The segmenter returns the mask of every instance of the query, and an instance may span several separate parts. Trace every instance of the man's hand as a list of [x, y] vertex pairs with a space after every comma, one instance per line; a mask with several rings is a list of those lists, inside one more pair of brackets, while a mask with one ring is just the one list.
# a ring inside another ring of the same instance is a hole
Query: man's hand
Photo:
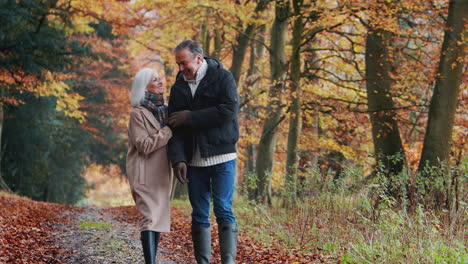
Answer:
[[187, 174], [187, 166], [185, 162], [179, 162], [174, 165], [173, 170], [176, 177], [179, 181], [180, 183], [185, 184], [183, 183], [188, 183]]
[[180, 126], [189, 124], [189, 117], [190, 111], [188, 110], [182, 110], [184, 111], [175, 112], [170, 115], [168, 121], [168, 125], [172, 128], [176, 128]]

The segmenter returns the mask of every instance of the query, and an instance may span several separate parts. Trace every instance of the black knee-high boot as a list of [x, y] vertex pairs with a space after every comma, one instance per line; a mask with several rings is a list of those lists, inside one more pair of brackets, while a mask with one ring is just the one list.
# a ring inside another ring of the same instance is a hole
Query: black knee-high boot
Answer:
[[155, 255], [157, 255], [158, 246], [160, 239], [161, 233], [159, 232], [155, 232]]
[[150, 231], [146, 230], [141, 232], [141, 237], [143, 252], [144, 254], [145, 264], [155, 264], [158, 245], [160, 237], [160, 233], [158, 232]]

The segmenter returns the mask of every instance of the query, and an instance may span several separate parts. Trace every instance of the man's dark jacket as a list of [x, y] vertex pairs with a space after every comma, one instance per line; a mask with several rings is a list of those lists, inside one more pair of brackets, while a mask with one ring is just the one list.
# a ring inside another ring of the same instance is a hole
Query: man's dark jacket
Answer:
[[236, 85], [233, 77], [230, 72], [223, 68], [222, 64], [217, 60], [205, 57], [208, 65], [207, 71], [205, 77], [200, 81], [194, 97], [192, 98], [191, 90], [188, 84], [184, 79], [183, 74], [179, 71], [175, 82], [171, 89], [168, 108], [169, 114], [183, 110], [187, 110], [191, 111], [189, 115], [189, 125], [176, 128], [173, 132], [173, 136], [169, 142], [169, 156], [173, 165], [179, 162], [184, 162], [188, 163], [191, 161], [195, 146], [198, 146], [202, 158], [223, 154], [232, 153], [236, 152], [236, 143], [239, 139], [238, 110], [239, 105]]

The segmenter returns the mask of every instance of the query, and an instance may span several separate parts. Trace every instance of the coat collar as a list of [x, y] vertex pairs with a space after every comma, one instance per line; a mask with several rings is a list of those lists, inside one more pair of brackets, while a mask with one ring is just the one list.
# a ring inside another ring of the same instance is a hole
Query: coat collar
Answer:
[[145, 117], [152, 125], [154, 127], [158, 129], [160, 128], [160, 124], [159, 123], [154, 116], [149, 110], [142, 106], [136, 106], [136, 108], [141, 110], [141, 111]]

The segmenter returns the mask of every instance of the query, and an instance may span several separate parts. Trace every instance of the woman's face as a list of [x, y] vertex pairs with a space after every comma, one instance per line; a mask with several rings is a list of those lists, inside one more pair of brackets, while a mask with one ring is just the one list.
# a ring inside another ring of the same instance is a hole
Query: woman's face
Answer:
[[151, 93], [158, 94], [162, 94], [165, 92], [165, 88], [164, 88], [162, 79], [160, 77], [158, 72], [156, 70], [152, 75], [152, 76], [147, 86], [146, 90]]

